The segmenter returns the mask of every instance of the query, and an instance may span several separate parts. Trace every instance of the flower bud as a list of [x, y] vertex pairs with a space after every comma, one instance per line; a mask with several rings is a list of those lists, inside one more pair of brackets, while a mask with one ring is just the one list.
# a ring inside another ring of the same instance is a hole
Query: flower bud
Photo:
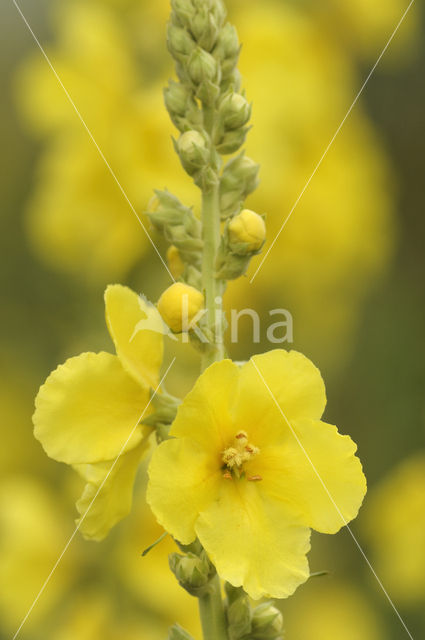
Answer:
[[205, 551], [201, 551], [199, 556], [190, 552], [185, 555], [174, 553], [170, 554], [169, 559], [170, 569], [175, 575], [180, 585], [192, 595], [200, 595], [214, 574], [215, 570], [207, 558]]
[[[264, 219], [256, 213], [248, 209], [244, 209], [243, 211], [229, 221], [227, 230], [230, 248], [236, 252], [244, 254], [252, 252], [256, 252], [261, 249], [265, 241], [266, 233], [266, 229]], [[239, 245], [244, 245], [243, 250], [239, 251]]]
[[167, 262], [171, 273], [174, 278], [177, 279], [182, 275], [185, 269], [185, 265], [181, 257], [180, 253], [178, 249], [175, 245], [171, 245], [168, 249], [166, 253]]
[[231, 159], [225, 166], [220, 181], [220, 208], [223, 221], [240, 210], [243, 202], [247, 196], [255, 190], [258, 184], [258, 174], [260, 166], [251, 159], [242, 153], [236, 157]]
[[235, 27], [227, 22], [222, 29], [218, 37], [216, 45], [213, 51], [214, 57], [220, 62], [223, 78], [226, 79], [231, 75], [237, 64], [239, 56], [240, 48], [237, 32]]
[[185, 630], [179, 625], [176, 623], [171, 628], [169, 632], [168, 639], [166, 640], [193, 640], [193, 637]]
[[170, 52], [173, 57], [181, 55], [185, 55], [189, 56], [196, 46], [195, 42], [189, 33], [185, 28], [177, 26], [170, 21], [168, 27], [167, 44]]
[[239, 150], [242, 145], [244, 144], [249, 127], [240, 128], [226, 132], [221, 138], [216, 147], [219, 153], [224, 154], [228, 154], [233, 153]]
[[220, 28], [212, 12], [206, 6], [202, 6], [191, 21], [190, 29], [200, 47], [210, 52], [217, 40]]
[[166, 107], [171, 116], [184, 116], [188, 108], [191, 97], [191, 93], [184, 85], [170, 80], [169, 86], [164, 89], [164, 99]]
[[188, 72], [193, 84], [198, 85], [205, 81], [212, 81], [216, 80], [218, 67], [216, 61], [212, 55], [198, 47], [191, 53], [188, 64]]
[[269, 602], [266, 602], [256, 607], [253, 612], [252, 631], [250, 638], [258, 640], [281, 640], [283, 637], [284, 626], [283, 628], [283, 617], [281, 612]]
[[158, 301], [157, 308], [166, 324], [170, 327], [173, 332], [178, 333], [185, 331], [189, 331], [197, 316], [204, 306], [204, 296], [200, 291], [189, 285], [178, 282], [172, 285], [165, 290]]
[[209, 159], [209, 151], [207, 147], [205, 139], [202, 134], [195, 130], [191, 130], [181, 134], [177, 142], [177, 150], [184, 169], [191, 175], [192, 175], [207, 164]]
[[231, 640], [245, 637], [251, 632], [252, 628], [251, 622], [252, 618], [251, 605], [250, 607], [249, 596], [240, 589], [236, 597], [230, 598], [228, 596], [227, 616], [229, 636]]
[[221, 116], [224, 126], [224, 128], [228, 130], [237, 129], [245, 125], [248, 121], [251, 115], [251, 106], [241, 94], [237, 93], [231, 93], [226, 96], [221, 103], [219, 111], [219, 115]]

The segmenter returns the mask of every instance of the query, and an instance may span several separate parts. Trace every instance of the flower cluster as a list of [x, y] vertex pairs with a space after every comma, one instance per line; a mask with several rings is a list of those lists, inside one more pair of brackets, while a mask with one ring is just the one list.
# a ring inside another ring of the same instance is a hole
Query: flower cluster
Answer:
[[[34, 418], [35, 434], [49, 456], [72, 466], [87, 483], [78, 504], [80, 530], [88, 538], [100, 540], [130, 511], [135, 474], [151, 443], [150, 434], [155, 432], [157, 446], [149, 462], [147, 500], [159, 524], [173, 537], [182, 552], [170, 554], [170, 567], [181, 586], [199, 599], [205, 639], [221, 640], [229, 634], [232, 640], [282, 639], [283, 617], [270, 601], [253, 608], [249, 600], [267, 597], [285, 598], [310, 577], [307, 558], [311, 529], [331, 535], [356, 516], [367, 488], [354, 442], [321, 419], [326, 403], [324, 383], [317, 368], [301, 352], [276, 350], [253, 357], [240, 365], [224, 357], [222, 297], [228, 282], [244, 274], [252, 257], [261, 252], [266, 236], [265, 217], [244, 206], [244, 200], [258, 184], [258, 165], [240, 150], [246, 138], [251, 113], [236, 66], [240, 49], [236, 29], [228, 23], [222, 0], [173, 0], [166, 42], [176, 64], [178, 82], [171, 81], [165, 91], [165, 105], [180, 135], [173, 143], [183, 168], [201, 191], [201, 218], [168, 190], [157, 191], [146, 212], [152, 223], [168, 242], [167, 259], [175, 282], [162, 293], [155, 307], [126, 287], [112, 284], [105, 291], [106, 322], [117, 353], [84, 353], [63, 363], [49, 376], [37, 395]], [[166, 393], [160, 382], [164, 335], [188, 333], [196, 345], [201, 327], [208, 341], [201, 346], [203, 372], [182, 402]], [[190, 634], [175, 624], [168, 638], [190, 640]], [[226, 580], [226, 599], [223, 604], [220, 579]], [[221, 156], [240, 152], [225, 164]]]

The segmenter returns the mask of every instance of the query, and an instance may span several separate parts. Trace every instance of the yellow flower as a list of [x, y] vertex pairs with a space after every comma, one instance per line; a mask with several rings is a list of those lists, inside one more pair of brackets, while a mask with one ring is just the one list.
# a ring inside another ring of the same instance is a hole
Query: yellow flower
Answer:
[[[0, 593], [0, 632], [2, 637], [10, 637], [19, 625], [38, 591], [44, 578], [59, 556], [72, 532], [69, 527], [63, 525], [62, 507], [48, 489], [38, 480], [36, 475], [26, 476], [11, 475], [3, 478], [0, 487], [0, 579], [2, 586]], [[55, 607], [62, 601], [75, 578], [75, 573], [78, 566], [78, 553], [74, 547], [65, 556], [55, 572], [54, 588], [47, 589], [24, 625], [30, 637], [36, 637], [35, 628], [53, 616]]]
[[[287, 597], [310, 576], [306, 555], [309, 550], [310, 527], [324, 533], [335, 533], [356, 515], [367, 488], [359, 459], [355, 456], [356, 446], [348, 436], [341, 436], [335, 427], [320, 421], [326, 402], [324, 385], [318, 369], [301, 353], [276, 350], [256, 357], [240, 367], [228, 360], [215, 363], [203, 373], [180, 407], [170, 432], [174, 438], [163, 442], [154, 453], [149, 470], [148, 501], [160, 524], [182, 543], [188, 544], [198, 536], [221, 577], [236, 586], [242, 585], [251, 597]], [[333, 498], [332, 502], [311, 465], [313, 464]], [[281, 410], [272, 399], [270, 390]]]
[[313, 581], [285, 606], [285, 628], [287, 637], [299, 640], [382, 640], [389, 637], [384, 630], [378, 612], [371, 602], [364, 588], [359, 588], [337, 580], [335, 575], [331, 580], [323, 580]]
[[198, 313], [204, 306], [204, 296], [200, 291], [193, 287], [183, 283], [177, 282], [166, 289], [161, 296], [158, 302], [158, 309], [165, 323], [176, 333], [186, 331], [190, 328]]
[[[131, 507], [133, 481], [138, 465], [148, 446], [148, 430], [139, 424], [149, 401], [150, 389], [158, 387], [163, 348], [162, 325], [158, 312], [129, 288], [118, 285], [110, 285], [105, 292], [106, 319], [110, 335], [115, 345], [117, 356], [104, 352], [83, 354], [69, 359], [49, 376], [37, 395], [34, 417], [34, 434], [50, 457], [73, 466], [88, 483], [77, 505], [80, 516], [84, 514], [98, 491], [96, 499], [86, 517], [80, 521], [80, 528], [85, 537], [99, 540], [105, 537], [111, 527], [128, 513]], [[154, 330], [152, 321], [156, 317], [159, 331]], [[142, 329], [142, 321], [146, 321], [146, 328]], [[122, 454], [112, 468], [114, 462], [120, 453]]]
[[266, 226], [263, 218], [255, 212], [248, 209], [244, 209], [230, 221], [228, 226], [229, 238], [231, 244], [246, 243], [248, 251], [258, 251], [264, 243], [266, 236]]
[[405, 460], [384, 479], [371, 495], [371, 499], [365, 514], [365, 531], [371, 544], [378, 573], [392, 595], [401, 603], [416, 605], [425, 601], [425, 453], [422, 451]]

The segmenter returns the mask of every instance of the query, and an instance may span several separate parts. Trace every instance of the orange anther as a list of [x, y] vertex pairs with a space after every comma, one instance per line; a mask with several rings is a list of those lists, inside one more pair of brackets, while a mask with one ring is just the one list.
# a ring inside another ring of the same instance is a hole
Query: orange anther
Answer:
[[259, 475], [248, 476], [248, 481], [261, 481], [262, 479], [263, 478]]

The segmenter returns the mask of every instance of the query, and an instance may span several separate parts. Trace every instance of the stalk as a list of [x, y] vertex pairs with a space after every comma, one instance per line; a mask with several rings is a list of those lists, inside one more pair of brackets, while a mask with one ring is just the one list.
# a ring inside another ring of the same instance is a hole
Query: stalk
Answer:
[[221, 592], [221, 586], [219, 578], [217, 574], [211, 581], [211, 589], [209, 593], [199, 598], [199, 609], [204, 640], [228, 640], [227, 628]]
[[[208, 336], [211, 342], [202, 357], [202, 370], [214, 362], [224, 358], [223, 337], [222, 306], [222, 282], [215, 277], [216, 267], [215, 262], [220, 240], [220, 216], [219, 193], [219, 179], [217, 169], [212, 161], [209, 167], [209, 179], [205, 181], [202, 190], [202, 235], [204, 243], [202, 265], [202, 283], [205, 296], [206, 313]], [[212, 140], [215, 112], [214, 107], [204, 107], [204, 127]], [[214, 157], [214, 148], [211, 141], [211, 157]]]

